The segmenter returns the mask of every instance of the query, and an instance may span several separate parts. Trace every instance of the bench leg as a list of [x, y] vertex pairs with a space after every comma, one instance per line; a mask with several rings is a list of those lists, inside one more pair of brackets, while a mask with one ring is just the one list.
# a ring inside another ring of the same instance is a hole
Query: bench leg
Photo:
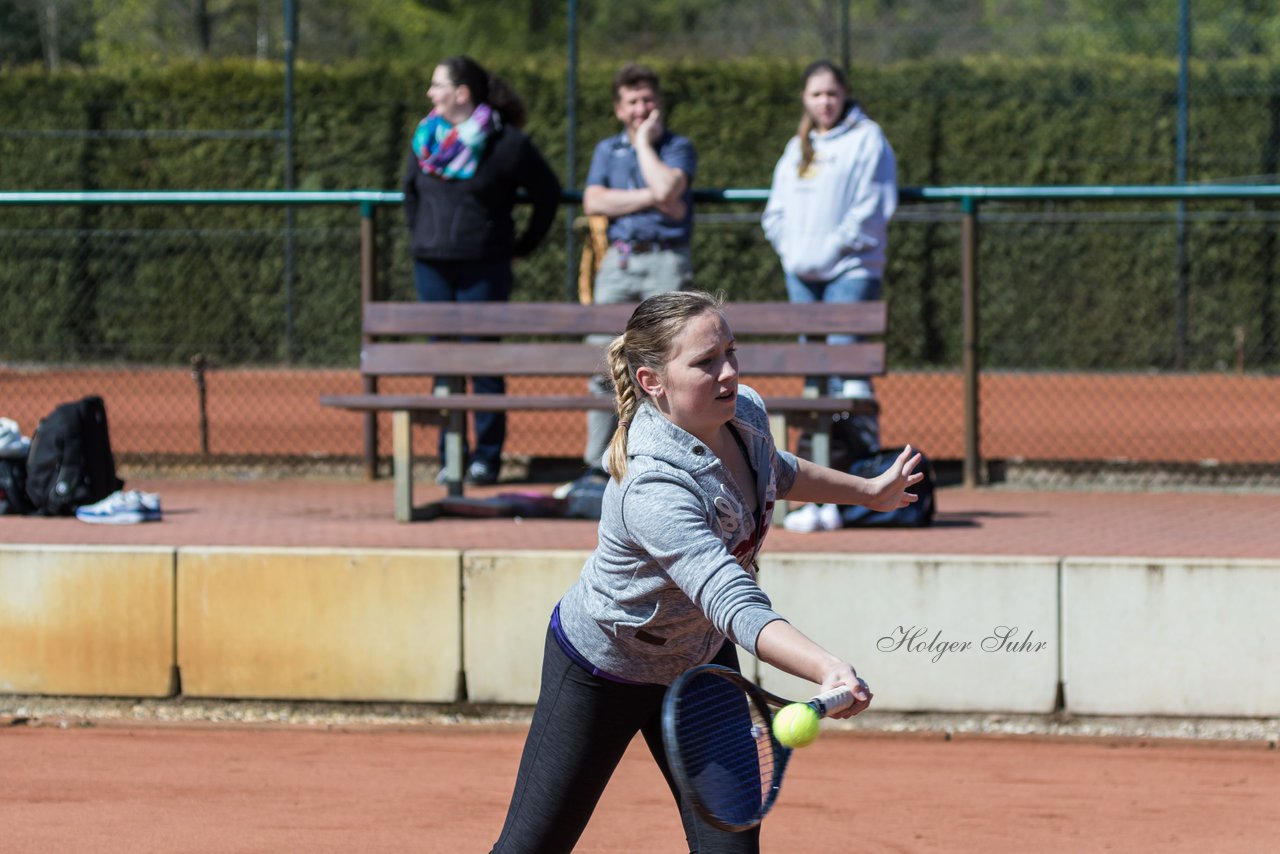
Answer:
[[392, 415], [393, 441], [393, 464], [395, 519], [400, 522], [408, 522], [412, 520], [413, 512], [413, 458], [411, 429], [412, 421], [410, 411], [394, 411]]
[[[465, 412], [452, 410], [440, 428], [443, 432], [443, 457], [441, 465], [446, 487], [446, 495], [453, 497], [463, 495], [463, 481], [466, 462], [463, 452], [463, 440], [466, 428]], [[437, 377], [434, 384], [433, 394], [440, 396], [461, 393], [465, 387], [465, 379], [458, 377]]]
[[813, 430], [811, 434], [812, 462], [827, 467], [831, 466], [831, 444], [830, 419], [824, 416], [818, 416], [817, 425]]
[[444, 438], [444, 450], [445, 458], [442, 462], [446, 478], [447, 495], [460, 497], [463, 493], [463, 484], [465, 461], [463, 451], [463, 436], [466, 428], [465, 413], [461, 411], [454, 411], [449, 413], [447, 425], [442, 428], [446, 431]]
[[[784, 451], [788, 450], [787, 419], [785, 414], [779, 413], [771, 413], [769, 417], [771, 433], [777, 449]], [[788, 502], [781, 499], [776, 499], [774, 509], [774, 520], [779, 523], [786, 515], [788, 511]]]
[[[811, 461], [828, 468], [831, 461], [830, 428], [831, 420], [828, 416], [821, 414], [810, 415], [809, 421], [815, 425], [811, 432]], [[818, 397], [823, 396], [830, 378], [825, 376], [806, 378], [805, 387], [802, 393], [804, 397]]]

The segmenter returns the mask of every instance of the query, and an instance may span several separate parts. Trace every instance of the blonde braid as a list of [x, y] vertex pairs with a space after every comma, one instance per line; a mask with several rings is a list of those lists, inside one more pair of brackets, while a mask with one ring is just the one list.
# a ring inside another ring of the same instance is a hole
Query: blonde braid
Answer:
[[614, 338], [607, 351], [606, 358], [615, 392], [615, 402], [618, 424], [608, 450], [608, 470], [616, 481], [621, 482], [626, 473], [627, 465], [627, 438], [629, 426], [638, 406], [638, 395], [626, 352], [626, 334]]
[[806, 111], [802, 116], [797, 133], [800, 141], [801, 156], [798, 166], [797, 173], [799, 177], [804, 178], [814, 159], [815, 152], [810, 135], [815, 124]]
[[613, 340], [606, 352], [606, 360], [614, 389], [616, 412], [620, 423], [610, 443], [607, 455], [607, 467], [613, 478], [621, 482], [627, 471], [628, 433], [631, 421], [647, 394], [637, 383], [637, 371], [643, 367], [661, 375], [672, 352], [675, 339], [691, 320], [708, 311], [719, 311], [722, 299], [698, 291], [673, 291], [649, 296], [637, 306], [628, 321], [625, 333]]

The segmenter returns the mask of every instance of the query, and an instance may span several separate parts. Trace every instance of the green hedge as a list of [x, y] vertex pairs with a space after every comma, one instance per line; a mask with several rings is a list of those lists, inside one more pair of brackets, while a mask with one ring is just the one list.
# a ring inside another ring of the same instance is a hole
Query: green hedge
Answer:
[[[295, 213], [293, 290], [284, 292], [285, 214], [281, 209], [181, 206], [142, 208], [0, 208], [0, 315], [13, 319], [0, 342], [0, 359], [183, 362], [197, 351], [225, 363], [353, 364], [358, 350], [357, 210], [309, 207]], [[853, 69], [854, 88], [896, 148], [902, 186], [1169, 183], [1174, 180], [1176, 67], [1169, 62], [1132, 59], [1081, 62], [991, 60]], [[121, 73], [1, 73], [0, 190], [282, 189], [283, 74], [278, 67], [232, 61]], [[983, 342], [988, 365], [1045, 368], [1165, 368], [1173, 366], [1176, 337], [1177, 256], [1173, 204], [1087, 206], [985, 205], [981, 252]], [[298, 189], [397, 188], [407, 139], [424, 110], [427, 75], [421, 66], [352, 65], [336, 68], [301, 67], [295, 77]], [[1252, 364], [1277, 364], [1277, 236], [1269, 205], [1188, 204], [1185, 234], [1189, 285], [1187, 352], [1191, 368], [1233, 363], [1236, 328], [1243, 326]], [[662, 66], [669, 126], [693, 138], [700, 155], [697, 184], [702, 187], [763, 187], [798, 118], [798, 63], [745, 61]], [[891, 304], [891, 361], [896, 367], [954, 365], [959, 361], [959, 230], [953, 211], [906, 206], [893, 226], [886, 292]], [[1193, 68], [1189, 180], [1202, 181], [1275, 174], [1280, 130], [1280, 72], [1260, 62], [1236, 61]], [[759, 234], [757, 205], [703, 206], [694, 246], [697, 282], [738, 299], [785, 299], [776, 259]], [[562, 177], [565, 163], [564, 68], [492, 62], [528, 102], [533, 137]], [[595, 141], [616, 131], [609, 87], [613, 67], [581, 68], [576, 185], [582, 182]], [[519, 299], [563, 299], [567, 290], [565, 224], [558, 222], [543, 250], [518, 266]], [[411, 298], [411, 275], [400, 211], [379, 209], [380, 273], [394, 297]], [[202, 131], [205, 137], [155, 131]]]

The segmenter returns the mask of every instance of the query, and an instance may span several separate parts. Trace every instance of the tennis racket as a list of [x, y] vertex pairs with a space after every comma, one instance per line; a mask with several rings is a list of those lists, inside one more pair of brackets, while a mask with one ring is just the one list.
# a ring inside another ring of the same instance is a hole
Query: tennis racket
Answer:
[[[771, 707], [780, 708], [791, 703], [756, 686], [736, 671], [719, 665], [702, 665], [685, 672], [670, 686], [664, 700], [662, 724], [665, 750], [674, 779], [682, 793], [709, 824], [730, 832], [744, 831], [759, 825], [776, 800], [791, 751], [773, 736]], [[856, 701], [849, 687], [841, 687], [807, 700], [820, 717], [849, 707]]]

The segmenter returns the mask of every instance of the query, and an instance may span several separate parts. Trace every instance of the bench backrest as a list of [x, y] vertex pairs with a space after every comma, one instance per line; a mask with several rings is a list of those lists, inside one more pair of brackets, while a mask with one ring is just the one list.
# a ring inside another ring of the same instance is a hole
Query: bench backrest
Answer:
[[[375, 302], [366, 304], [363, 326], [365, 341], [360, 369], [365, 376], [478, 375], [543, 376], [592, 374], [602, 371], [604, 347], [580, 341], [585, 334], [620, 334], [635, 305], [585, 305], [570, 303], [457, 303]], [[886, 313], [883, 301], [845, 304], [740, 303], [727, 305], [724, 314], [738, 339], [811, 336], [810, 342], [744, 341], [739, 350], [740, 367], [744, 374], [757, 376], [878, 375], [885, 372], [884, 345], [881, 341], [825, 345], [826, 334], [878, 336], [885, 332]], [[538, 337], [536, 342], [471, 343], [403, 340], [412, 337]]]

